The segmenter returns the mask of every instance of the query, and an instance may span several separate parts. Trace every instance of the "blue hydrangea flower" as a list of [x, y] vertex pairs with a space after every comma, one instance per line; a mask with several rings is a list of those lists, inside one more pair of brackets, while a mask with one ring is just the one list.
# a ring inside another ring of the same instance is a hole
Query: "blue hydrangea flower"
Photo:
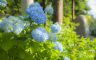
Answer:
[[11, 23], [3, 22], [2, 25], [3, 25], [2, 28], [5, 32], [12, 32], [13, 30], [13, 25]]
[[11, 20], [14, 20], [13, 24], [14, 22], [13, 31], [15, 34], [20, 34], [24, 29], [25, 28], [30, 25], [30, 23], [26, 21], [20, 20], [19, 18], [15, 17]]
[[54, 42], [55, 46], [55, 49], [59, 50], [61, 53], [63, 51], [63, 47], [61, 43], [57, 42]]
[[11, 21], [6, 18], [6, 19], [2, 21], [0, 25], [1, 25], [1, 29], [5, 31], [6, 32], [12, 32], [13, 30], [13, 25]]
[[45, 13], [50, 14], [48, 15], [52, 15], [54, 12], [54, 10], [51, 3], [50, 5], [48, 5], [45, 9]]
[[53, 33], [49, 33], [49, 40], [54, 41], [52, 42], [56, 42], [58, 39], [57, 35]]
[[2, 21], [0, 21], [0, 27], [1, 29], [4, 25]]
[[42, 24], [46, 22], [46, 16], [44, 12], [42, 7], [41, 7], [39, 3], [35, 2], [37, 3], [34, 3], [31, 5], [29, 7], [26, 11], [28, 13], [32, 20], [38, 24]]
[[[25, 28], [30, 26], [30, 22], [28, 21], [22, 21], [22, 24]], [[24, 20], [27, 18], [28, 18], [28, 16], [24, 16], [20, 15], [19, 17], [18, 15], [19, 21]]]
[[51, 28], [52, 32], [55, 33], [59, 33], [61, 29], [61, 28], [58, 23], [56, 23], [52, 25]]
[[12, 28], [14, 28], [13, 32], [16, 34], [20, 34], [24, 29], [25, 28], [24, 25], [20, 24], [16, 24], [18, 25], [14, 25], [14, 27]]
[[70, 60], [70, 58], [66, 57], [65, 56], [63, 60]]
[[0, 7], [6, 7], [7, 5], [7, 1], [5, 0], [0, 0]]
[[44, 28], [40, 27], [36, 29], [35, 29], [31, 32], [32, 36], [36, 41], [41, 42], [45, 42], [48, 38], [48, 34]]
[[17, 34], [19, 34], [23, 31], [26, 26], [26, 25], [25, 21], [21, 20], [18, 18], [13, 16], [9, 16], [9, 17], [2, 21], [2, 23], [0, 25], [1, 25], [1, 29], [5, 31], [6, 32], [13, 32]]

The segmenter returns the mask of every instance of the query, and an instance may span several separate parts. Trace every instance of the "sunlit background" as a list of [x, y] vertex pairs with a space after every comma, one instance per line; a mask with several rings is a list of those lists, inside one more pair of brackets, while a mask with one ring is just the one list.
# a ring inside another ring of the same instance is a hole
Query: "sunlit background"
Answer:
[[87, 13], [91, 14], [95, 19], [96, 17], [96, 0], [88, 0], [88, 6], [90, 6], [91, 10]]

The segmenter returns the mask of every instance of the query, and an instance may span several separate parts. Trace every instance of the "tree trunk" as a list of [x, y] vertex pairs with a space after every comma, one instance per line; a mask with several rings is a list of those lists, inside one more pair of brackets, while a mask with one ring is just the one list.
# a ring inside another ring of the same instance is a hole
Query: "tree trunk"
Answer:
[[72, 20], [74, 20], [75, 12], [75, 0], [72, 0]]
[[[44, 11], [46, 7], [46, 2], [45, 4], [46, 0], [42, 0], [40, 3], [40, 4], [43, 8]], [[46, 23], [44, 23], [44, 26], [46, 26]]]
[[58, 22], [60, 24], [62, 24], [63, 18], [63, 0], [54, 0], [53, 5], [54, 10], [53, 19], [53, 23]]

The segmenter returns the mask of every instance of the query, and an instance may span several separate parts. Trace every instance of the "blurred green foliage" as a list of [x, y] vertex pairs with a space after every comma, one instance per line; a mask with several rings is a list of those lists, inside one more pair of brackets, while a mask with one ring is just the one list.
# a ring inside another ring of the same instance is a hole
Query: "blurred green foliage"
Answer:
[[[86, 12], [91, 9], [89, 7], [87, 4], [87, 1], [89, 0], [74, 0], [75, 2], [75, 15], [77, 16], [81, 14], [88, 14]], [[72, 15], [72, 0], [64, 0], [64, 16], [67, 16]]]
[[90, 35], [95, 36], [96, 36], [96, 27], [95, 29], [96, 25], [96, 20], [94, 19], [93, 19], [90, 24], [90, 28], [89, 26], [90, 31]]
[[7, 7], [5, 7], [1, 9], [0, 10], [0, 17], [12, 15], [17, 15], [21, 14], [22, 9], [21, 8], [21, 0], [7, 0]]
[[[23, 0], [7, 0], [8, 3], [6, 8], [0, 9], [0, 15], [4, 15], [2, 16], [9, 15], [16, 15], [21, 14], [22, 11], [21, 6], [21, 1]], [[81, 14], [88, 14], [86, 12], [90, 9], [87, 5], [86, 2], [87, 4], [87, 0], [78, 0], [80, 1], [76, 0], [75, 1], [75, 12], [76, 16], [80, 15]], [[64, 16], [68, 16], [72, 15], [72, 0], [64, 0]], [[45, 4], [48, 5], [51, 1], [51, 3], [55, 0], [44, 0], [46, 1]], [[34, 1], [41, 2], [42, 2], [42, 0], [36, 0]]]
[[[87, 15], [86, 14], [88, 13], [86, 12], [90, 10], [90, 9], [88, 5], [87, 6], [87, 1], [89, 0], [75, 0], [75, 15], [77, 16], [81, 14]], [[68, 16], [72, 15], [72, 0], [63, 0], [64, 8], [64, 16], [68, 17]], [[44, 0], [46, 1], [46, 5], [48, 5], [50, 3], [54, 3], [55, 0]], [[35, 1], [42, 2], [42, 0], [41, 0], [37, 0]]]
[[84, 37], [80, 38], [78, 37], [80, 36], [76, 35], [76, 32], [74, 32], [75, 27], [73, 27], [78, 25], [73, 23], [72, 23], [70, 18], [69, 20], [69, 17], [64, 18], [67, 20], [64, 21], [65, 25], [62, 32], [61, 31], [62, 35], [62, 38], [58, 40], [62, 40], [61, 41], [63, 40], [63, 42], [62, 42], [67, 50], [65, 54], [66, 55], [70, 57], [71, 59], [72, 60], [95, 60], [96, 56], [96, 47], [94, 46], [96, 46], [95, 42], [96, 44], [96, 39], [92, 40], [88, 38], [82, 38]]
[[[74, 33], [75, 26], [78, 24], [73, 24], [75, 23], [71, 22], [71, 18], [67, 17], [64, 18], [67, 20], [64, 20], [64, 24], [62, 26], [62, 30], [58, 35], [58, 41], [62, 43], [63, 45], [63, 51], [62, 53], [57, 50], [54, 49], [54, 44], [50, 41], [48, 41], [44, 43], [36, 42], [31, 36], [31, 32], [34, 28], [38, 27], [38, 25], [33, 23], [31, 23], [31, 26], [26, 28], [20, 35], [16, 35], [13, 33], [7, 33], [0, 31], [0, 60], [61, 60], [65, 57], [67, 56], [68, 57], [72, 60], [95, 60], [96, 56], [96, 39], [92, 40], [91, 40], [88, 38], [79, 38], [78, 34], [77, 36], [75, 32]], [[47, 26], [45, 27], [48, 32], [50, 32], [50, 25], [53, 23], [49, 22]]]

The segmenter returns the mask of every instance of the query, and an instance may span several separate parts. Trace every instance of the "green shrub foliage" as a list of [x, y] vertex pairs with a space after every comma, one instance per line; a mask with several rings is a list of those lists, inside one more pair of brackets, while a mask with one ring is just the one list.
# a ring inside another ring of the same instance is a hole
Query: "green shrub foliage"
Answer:
[[[60, 33], [58, 35], [58, 40], [63, 46], [63, 52], [61, 52], [58, 50], [54, 49], [54, 45], [52, 41], [48, 40], [45, 42], [38, 42], [33, 39], [31, 35], [31, 30], [36, 29], [34, 28], [38, 27], [38, 25], [31, 22], [31, 26], [26, 28], [26, 30], [25, 28], [23, 32], [18, 35], [17, 35], [13, 33], [9, 33], [0, 31], [0, 60], [61, 60], [65, 57], [67, 56], [69, 58], [73, 60], [95, 60], [96, 56], [95, 53], [96, 55], [96, 40], [91, 40], [87, 38], [79, 38], [78, 34], [77, 36], [75, 32], [74, 33], [75, 25], [75, 24], [70, 21], [69, 17], [65, 19], [67, 20], [63, 22], [65, 23], [62, 25], [62, 29]], [[49, 26], [51, 25], [49, 22], [49, 25], [45, 27], [48, 32], [50, 32], [51, 31]]]

